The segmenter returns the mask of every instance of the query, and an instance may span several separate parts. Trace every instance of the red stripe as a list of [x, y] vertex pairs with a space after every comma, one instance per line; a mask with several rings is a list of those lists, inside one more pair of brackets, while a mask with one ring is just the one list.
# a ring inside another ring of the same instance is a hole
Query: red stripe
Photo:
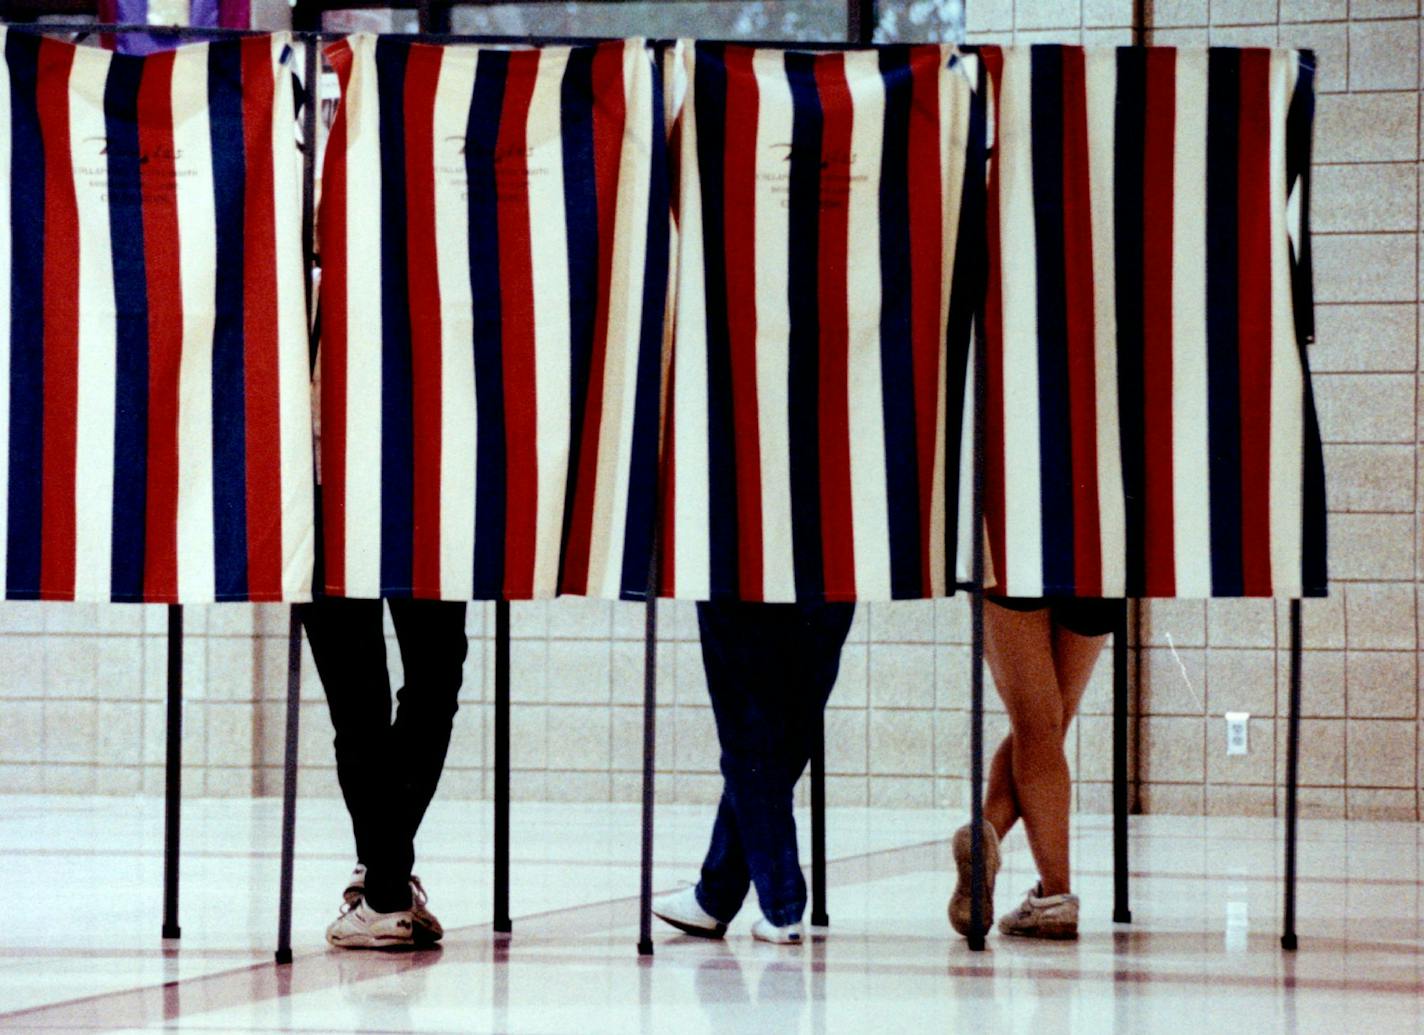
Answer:
[[[756, 251], [756, 147], [728, 146], [724, 155], [725, 212], [724, 221], [728, 321], [733, 398], [738, 523], [739, 589], [741, 600], [756, 601], [764, 600], [764, 579], [760, 437], [757, 374]], [[753, 49], [734, 47], [724, 53], [727, 72], [726, 139], [755, 142], [759, 109], [758, 89], [752, 65]]]
[[852, 134], [852, 107], [842, 54], [827, 54], [816, 59], [815, 76], [823, 114], [819, 267], [820, 356], [818, 412], [820, 425], [822, 545], [826, 599], [846, 600], [855, 598], [855, 574], [849, 438], [849, 340], [847, 284], [850, 151]]
[[441, 427], [442, 405], [441, 308], [436, 239], [434, 129], [435, 104], [443, 47], [412, 46], [405, 78], [406, 167], [408, 274], [411, 317], [414, 451], [413, 466], [413, 597], [436, 599], [441, 596]]
[[1161, 49], [1147, 52], [1147, 85], [1144, 187], [1144, 344], [1145, 475], [1146, 515], [1145, 525], [1146, 588], [1147, 596], [1175, 597], [1172, 371], [1172, 294], [1175, 121], [1175, 50]]
[[42, 528], [40, 590], [41, 599], [70, 600], [74, 597], [76, 500], [75, 495], [79, 289], [76, 267], [79, 231], [69, 119], [69, 78], [76, 48], [45, 38], [40, 43], [35, 97], [41, 117], [45, 169], [43, 281], [44, 285], [43, 356]]
[[[320, 249], [322, 257], [321, 312], [321, 425], [320, 430], [324, 567], [325, 592], [337, 596], [345, 596], [345, 544], [348, 292], [347, 255], [347, 125], [346, 104], [339, 104], [327, 143], [322, 180], [322, 200], [319, 224]], [[349, 45], [344, 41], [327, 48], [326, 56], [339, 75], [342, 97], [348, 96], [353, 57]]]
[[507, 462], [505, 592], [507, 599], [526, 599], [532, 596], [537, 513], [536, 390], [530, 211], [528, 190], [527, 125], [530, 103], [538, 70], [538, 51], [515, 51], [510, 57], [496, 156], [502, 343]]
[[921, 540], [922, 590], [927, 596], [932, 582], [931, 524], [938, 423], [940, 356], [944, 341], [942, 301], [945, 282], [943, 263], [943, 206], [940, 170], [939, 47], [918, 47], [913, 49], [910, 63], [913, 87], [909, 132], [908, 165], [911, 262], [911, 329], [915, 392], [915, 416]]
[[1242, 553], [1244, 593], [1249, 596], [1268, 596], [1272, 593], [1270, 538], [1271, 349], [1272, 341], [1270, 110], [1270, 50], [1250, 49], [1241, 51], [1241, 106], [1238, 186], [1239, 238], [1239, 342], [1242, 479]]
[[249, 598], [254, 601], [276, 601], [282, 599], [281, 570], [283, 560], [281, 463], [278, 382], [277, 253], [275, 234], [273, 150], [273, 75], [271, 39], [255, 36], [242, 41], [243, 118], [245, 159], [244, 342], [248, 560]]
[[177, 602], [178, 401], [183, 319], [180, 268], [181, 264], [172, 114], [172, 77], [175, 58], [171, 51], [154, 55], [145, 62], [138, 98], [138, 133], [142, 159], [141, 184], [149, 321], [147, 463], [144, 597], [151, 602]]
[[[1007, 575], [1006, 534], [1004, 410], [1002, 257], [999, 156], [995, 155], [990, 165], [987, 187], [987, 234], [989, 259], [985, 309], [985, 446], [984, 507], [990, 555], [984, 572], [987, 579], [990, 564], [997, 578], [996, 594], [1004, 596]], [[996, 119], [1000, 105], [1003, 71], [1003, 53], [997, 46], [987, 46], [980, 51], [989, 77], [991, 97]], [[973, 535], [983, 534], [975, 528]]]
[[1084, 50], [1070, 47], [1064, 49], [1063, 76], [1064, 116], [1064, 182], [1065, 260], [1072, 469], [1074, 476], [1074, 582], [1078, 596], [1102, 596], [1102, 563], [1098, 496], [1096, 382], [1092, 233]]
[[573, 511], [565, 557], [563, 591], [578, 594], [586, 593], [592, 539], [603, 412], [618, 192], [626, 110], [622, 72], [624, 44], [612, 43], [599, 46], [592, 65], [592, 83], [594, 99], [593, 132], [599, 251], [594, 334]]

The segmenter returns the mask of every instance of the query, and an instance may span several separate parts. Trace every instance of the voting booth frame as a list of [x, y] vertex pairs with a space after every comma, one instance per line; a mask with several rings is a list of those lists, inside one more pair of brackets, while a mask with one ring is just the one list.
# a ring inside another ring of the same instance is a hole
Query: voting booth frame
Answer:
[[[1140, 688], [1140, 637], [1128, 635], [1140, 628], [1139, 603], [1125, 602], [1112, 638], [1114, 923], [1130, 924], [1128, 838], [1129, 798], [1129, 725], [1142, 711], [1129, 705], [1130, 669], [1134, 688]], [[306, 43], [304, 81], [309, 95], [302, 111], [305, 141], [316, 140], [320, 45], [345, 34], [321, 32], [321, 16], [326, 10], [372, 8], [415, 10], [422, 40], [426, 42], [537, 46], [589, 42], [579, 38], [450, 35], [450, 0], [296, 0], [293, 17], [294, 39]], [[164, 856], [162, 938], [180, 939], [179, 900], [183, 687], [182, 682], [183, 606], [168, 604]], [[495, 602], [493, 929], [496, 938], [509, 939], [513, 929], [509, 908], [510, 728], [510, 603]], [[975, 535], [971, 581], [955, 587], [970, 593], [972, 606], [970, 782], [973, 884], [970, 950], [983, 950], [988, 926], [981, 912], [985, 875], [982, 837], [984, 768], [984, 541]], [[301, 623], [293, 608], [289, 622], [283, 794], [276, 963], [290, 964], [301, 666]], [[638, 954], [652, 956], [651, 920], [654, 804], [658, 551], [655, 547], [649, 577], [645, 624], [641, 866]], [[1291, 599], [1282, 949], [1296, 950], [1297, 801], [1301, 692], [1301, 602]], [[827, 927], [824, 729], [816, 712], [811, 765], [811, 924]], [[847, 0], [845, 41], [755, 42], [768, 48], [843, 49], [871, 45], [878, 18], [876, 0]], [[985, 451], [984, 353], [982, 336], [975, 337], [975, 412], [972, 516], [976, 528], [983, 522]], [[142, 32], [184, 40], [260, 33], [179, 27], [16, 24], [11, 27], [51, 33]], [[313, 269], [315, 148], [304, 147], [303, 239], [308, 270]], [[10, 17], [55, 10], [53, 6], [21, 3], [6, 6]], [[1134, 44], [1143, 43], [1144, 15], [1141, 2], [1135, 4]], [[93, 14], [92, 3], [76, 0], [63, 4], [64, 13]]]

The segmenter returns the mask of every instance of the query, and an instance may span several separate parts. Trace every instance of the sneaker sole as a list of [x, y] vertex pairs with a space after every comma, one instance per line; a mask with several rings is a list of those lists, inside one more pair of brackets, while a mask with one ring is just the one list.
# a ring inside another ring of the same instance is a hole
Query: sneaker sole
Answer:
[[1079, 939], [1077, 924], [1044, 924], [1032, 929], [1021, 930], [1011, 929], [1000, 931], [1004, 935], [1019, 938], [1058, 941], [1071, 941]]
[[[969, 936], [972, 916], [972, 849], [971, 830], [962, 827], [954, 836], [953, 850], [958, 872], [958, 880], [948, 906], [948, 915], [952, 928], [962, 936]], [[984, 857], [984, 895], [982, 917], [986, 934], [993, 926], [993, 898], [996, 879], [1000, 864], [1000, 853], [997, 841], [985, 837], [983, 841]]]
[[682, 932], [691, 936], [708, 939], [723, 939], [727, 928], [725, 924], [719, 924], [712, 928], [698, 926], [654, 911], [654, 916]]
[[327, 938], [328, 944], [337, 949], [380, 950], [395, 950], [416, 948], [416, 941], [412, 938], [378, 938], [367, 936], [343, 940]]
[[767, 944], [801, 946], [805, 941], [804, 937], [799, 938], [777, 939], [766, 937], [753, 932], [754, 940]]

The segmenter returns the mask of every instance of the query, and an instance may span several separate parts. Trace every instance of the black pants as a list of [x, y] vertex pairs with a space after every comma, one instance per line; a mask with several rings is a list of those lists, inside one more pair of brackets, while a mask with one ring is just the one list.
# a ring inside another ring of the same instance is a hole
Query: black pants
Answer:
[[702, 908], [721, 922], [729, 922], [739, 910], [750, 886], [755, 886], [763, 915], [772, 923], [781, 927], [800, 921], [806, 904], [806, 887], [799, 863], [793, 807], [793, 789], [809, 761], [815, 718], [824, 707], [836, 680], [841, 652], [853, 618], [854, 604], [773, 604], [713, 602], [697, 604], [703, 659], [720, 745], [724, 789], [696, 893]]
[[467, 650], [464, 602], [393, 600], [388, 601], [406, 675], [394, 721], [391, 717], [391, 689], [387, 670], [381, 601], [323, 598], [299, 608], [333, 721], [338, 779], [353, 824], [358, 860], [367, 867], [365, 898], [372, 909], [385, 913], [410, 907], [409, 879], [414, 860], [414, 838], [438, 783], [448, 749]]

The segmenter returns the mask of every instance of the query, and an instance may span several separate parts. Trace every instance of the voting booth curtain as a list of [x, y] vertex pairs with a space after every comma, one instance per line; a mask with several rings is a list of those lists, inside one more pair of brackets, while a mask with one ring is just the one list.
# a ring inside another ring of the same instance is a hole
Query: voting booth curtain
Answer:
[[511, 600], [569, 594], [644, 599], [656, 547], [662, 596], [769, 601], [917, 599], [944, 595], [971, 576], [974, 338], [985, 349], [984, 501], [992, 592], [1018, 596], [1308, 596], [1326, 592], [1324, 475], [1304, 344], [1312, 338], [1307, 204], [1314, 59], [1303, 52], [1225, 49], [900, 46], [816, 53], [685, 42], [655, 49], [641, 40], [513, 50], [355, 35], [328, 49], [342, 92], [327, 145], [319, 213], [322, 536], [315, 534], [308, 340], [289, 36], [249, 36], [134, 57], [0, 28], [0, 314], [0, 564], [7, 599], [180, 602], [308, 600], [316, 549], [329, 595]]
[[150, 602], [278, 601], [308, 598], [313, 555], [310, 400], [302, 258], [300, 161], [293, 129], [289, 38], [280, 34], [193, 45], [142, 58], [0, 28], [4, 67], [0, 80], [0, 336], [0, 565], [7, 599]]
[[986, 516], [1000, 593], [1011, 596], [1158, 597], [1318, 596], [1326, 593], [1325, 497], [1322, 453], [1304, 346], [1313, 338], [1307, 227], [1314, 57], [1291, 50], [1035, 47], [984, 50], [996, 111], [996, 158], [989, 195], [990, 284], [987, 297]]
[[398, 596], [451, 600], [548, 598], [560, 593], [641, 599], [647, 592], [655, 513], [664, 309], [667, 291], [668, 220], [662, 100], [650, 50], [641, 40], [517, 51], [355, 36], [328, 50], [343, 92], [326, 153], [320, 226], [323, 285], [321, 353], [322, 488], [326, 593], [357, 597]]
[[985, 120], [983, 98], [975, 93], [977, 59], [938, 44], [820, 53], [687, 43], [668, 65], [680, 98], [674, 125], [678, 161], [676, 302], [665, 449], [661, 571], [663, 595], [700, 599], [865, 601], [943, 596], [968, 575], [959, 508], [963, 451], [966, 375], [984, 202]]

